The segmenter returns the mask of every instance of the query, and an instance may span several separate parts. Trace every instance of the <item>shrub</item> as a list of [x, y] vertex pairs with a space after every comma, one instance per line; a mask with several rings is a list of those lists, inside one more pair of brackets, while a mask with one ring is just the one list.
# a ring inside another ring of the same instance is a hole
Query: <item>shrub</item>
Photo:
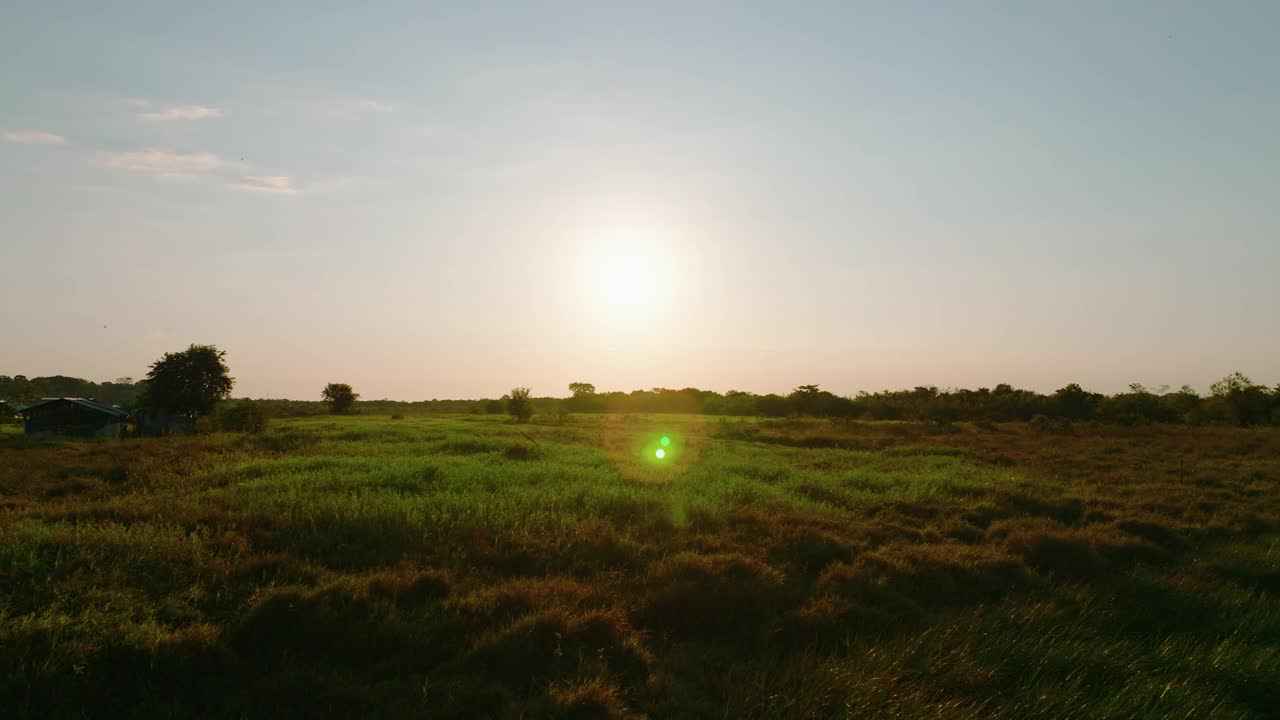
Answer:
[[517, 422], [526, 422], [532, 417], [533, 411], [531, 399], [531, 390], [527, 387], [514, 387], [506, 397], [506, 410]]
[[265, 431], [268, 423], [268, 417], [259, 404], [246, 398], [221, 414], [220, 421], [221, 429], [225, 431], [259, 434]]

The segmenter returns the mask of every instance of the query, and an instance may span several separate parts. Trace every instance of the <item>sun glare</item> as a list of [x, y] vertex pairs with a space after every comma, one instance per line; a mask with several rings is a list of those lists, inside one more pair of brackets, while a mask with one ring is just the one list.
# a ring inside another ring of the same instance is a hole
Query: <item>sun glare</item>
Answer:
[[609, 231], [601, 236], [587, 269], [594, 302], [608, 313], [611, 319], [632, 319], [660, 305], [668, 288], [670, 268], [659, 233], [635, 229]]

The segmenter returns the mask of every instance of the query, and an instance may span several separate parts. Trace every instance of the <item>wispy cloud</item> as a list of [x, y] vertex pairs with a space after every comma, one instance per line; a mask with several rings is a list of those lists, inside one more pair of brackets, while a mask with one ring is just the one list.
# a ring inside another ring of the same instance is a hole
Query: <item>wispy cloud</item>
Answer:
[[238, 182], [231, 184], [232, 188], [246, 191], [288, 195], [298, 194], [299, 190], [294, 186], [292, 177], [285, 175], [265, 175], [257, 176], [245, 175]]
[[66, 138], [50, 132], [37, 130], [0, 130], [0, 140], [12, 143], [28, 145], [62, 145], [67, 144]]
[[164, 121], [179, 120], [195, 120], [218, 117], [224, 114], [222, 109], [216, 107], [190, 104], [171, 104], [141, 99], [129, 100], [130, 105], [141, 110], [139, 117], [148, 120]]
[[155, 148], [148, 148], [139, 151], [121, 152], [100, 152], [96, 157], [97, 164], [103, 167], [148, 173], [162, 178], [173, 179], [188, 179], [227, 167], [230, 164], [210, 152], [184, 152]]

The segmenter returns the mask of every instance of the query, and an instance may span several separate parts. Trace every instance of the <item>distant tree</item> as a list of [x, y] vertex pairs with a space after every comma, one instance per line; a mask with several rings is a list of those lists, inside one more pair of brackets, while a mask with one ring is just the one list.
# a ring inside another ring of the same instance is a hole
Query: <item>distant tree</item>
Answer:
[[532, 415], [531, 390], [527, 387], [514, 387], [506, 398], [506, 408], [508, 413], [515, 419], [520, 422], [524, 422], [530, 419]]
[[1097, 403], [1097, 398], [1094, 394], [1084, 390], [1077, 383], [1072, 383], [1054, 392], [1054, 397], [1057, 407], [1058, 414], [1062, 417], [1073, 420], [1082, 420], [1091, 418]]
[[584, 412], [589, 412], [602, 409], [599, 405], [595, 387], [592, 383], [578, 382], [569, 383], [571, 397], [562, 405], [563, 411]]
[[1181, 422], [1195, 424], [1203, 421], [1202, 401], [1197, 391], [1188, 385], [1184, 385], [1176, 392], [1165, 395], [1162, 399], [1162, 403], [1169, 408], [1170, 414]]
[[782, 417], [787, 415], [790, 408], [790, 404], [786, 398], [776, 394], [766, 394], [768, 395], [759, 396], [756, 402], [756, 411], [758, 415], [769, 417]]
[[504, 404], [502, 400], [496, 399], [486, 400], [484, 404], [484, 412], [487, 414], [500, 414], [504, 412]]
[[209, 414], [219, 402], [229, 397], [234, 381], [225, 362], [225, 353], [214, 346], [193, 344], [185, 351], [168, 353], [150, 366], [150, 371], [146, 377], [146, 385], [141, 402], [142, 406], [193, 418], [202, 417]]
[[801, 415], [817, 415], [823, 392], [817, 384], [796, 386], [788, 397], [792, 410]]
[[787, 398], [791, 411], [801, 415], [824, 417], [851, 417], [857, 414], [859, 408], [851, 399], [838, 396], [828, 391], [822, 390], [815, 384], [797, 386]]
[[39, 389], [25, 376], [20, 374], [6, 379], [5, 386], [1, 392], [0, 397], [17, 403], [28, 404], [35, 402], [40, 398]]
[[1268, 421], [1270, 400], [1268, 389], [1264, 386], [1255, 385], [1251, 379], [1239, 372], [1234, 372], [1211, 386], [1211, 393], [1225, 407], [1226, 419], [1238, 425], [1244, 426], [1264, 423]]
[[322, 390], [322, 399], [329, 403], [331, 414], [344, 414], [350, 411], [359, 395], [355, 393], [350, 385], [345, 383], [330, 383]]

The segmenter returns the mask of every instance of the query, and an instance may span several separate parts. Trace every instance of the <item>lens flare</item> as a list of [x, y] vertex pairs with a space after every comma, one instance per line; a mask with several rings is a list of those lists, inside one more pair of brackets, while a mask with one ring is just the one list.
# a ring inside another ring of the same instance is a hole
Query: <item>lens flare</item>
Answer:
[[660, 441], [661, 445], [664, 447], [670, 446], [670, 438], [666, 436], [663, 436]]
[[666, 452], [661, 448], [657, 449], [655, 454], [658, 459], [664, 459]]

